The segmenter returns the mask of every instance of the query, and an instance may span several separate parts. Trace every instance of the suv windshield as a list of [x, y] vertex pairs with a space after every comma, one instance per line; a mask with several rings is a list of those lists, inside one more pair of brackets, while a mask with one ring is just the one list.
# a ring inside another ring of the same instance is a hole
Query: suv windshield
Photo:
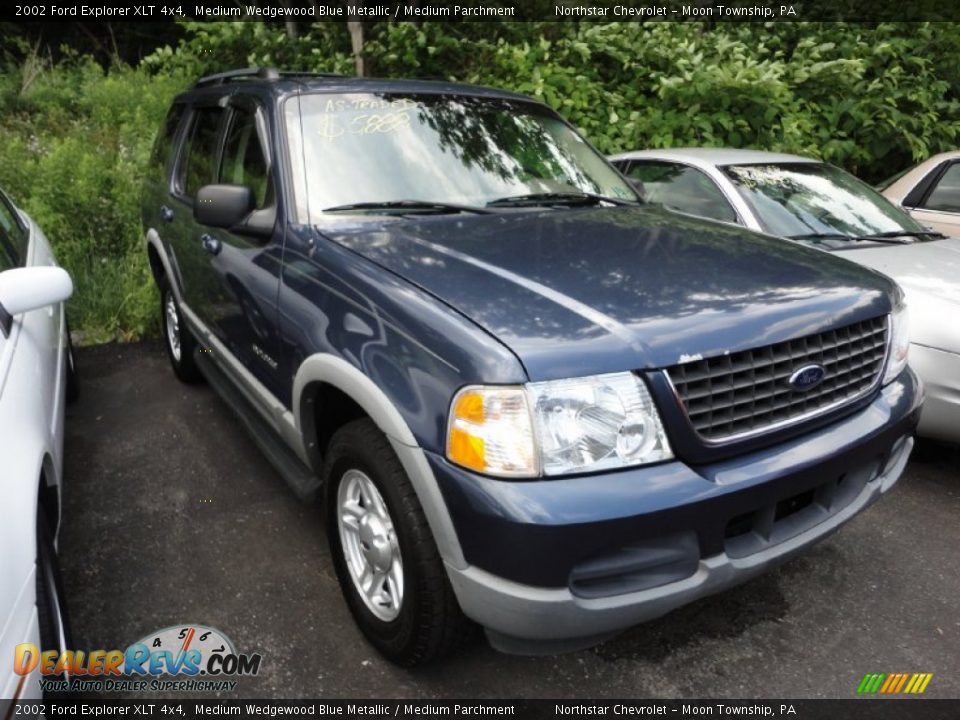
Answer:
[[298, 211], [302, 218], [315, 218], [325, 209], [344, 210], [344, 206], [367, 205], [357, 211], [376, 209], [369, 206], [407, 201], [469, 207], [497, 207], [571, 203], [608, 198], [631, 201], [639, 200], [624, 180], [587, 142], [548, 109], [529, 103], [461, 95], [351, 93], [347, 94], [309, 94], [296, 98], [287, 101], [285, 111]]
[[821, 163], [787, 163], [779, 164], [726, 166], [722, 169], [753, 209], [765, 230], [776, 235], [798, 238], [836, 235], [852, 237], [921, 233], [920, 239], [927, 239], [925, 228], [866, 184], [840, 169]]

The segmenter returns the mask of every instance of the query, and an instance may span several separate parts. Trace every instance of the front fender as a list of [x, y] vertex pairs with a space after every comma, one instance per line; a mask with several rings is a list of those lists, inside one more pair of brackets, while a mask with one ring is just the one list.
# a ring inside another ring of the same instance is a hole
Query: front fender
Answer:
[[[310, 386], [317, 383], [332, 385], [353, 400], [373, 421], [387, 437], [411, 481], [441, 555], [446, 563], [463, 570], [466, 566], [461, 547], [436, 479], [424, 453], [400, 412], [382, 389], [360, 370], [342, 358], [327, 354], [318, 353], [306, 358], [300, 365], [296, 374], [293, 391], [295, 420], [298, 429], [302, 434], [305, 426], [305, 414], [313, 411]], [[316, 439], [302, 437], [309, 451]]]

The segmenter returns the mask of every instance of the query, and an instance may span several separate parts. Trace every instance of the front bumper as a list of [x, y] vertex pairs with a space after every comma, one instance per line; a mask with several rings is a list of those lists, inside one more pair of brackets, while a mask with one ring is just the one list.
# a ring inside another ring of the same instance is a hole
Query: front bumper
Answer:
[[960, 354], [940, 350], [911, 343], [909, 361], [912, 368], [922, 380], [926, 391], [926, 396], [918, 430], [920, 436], [952, 442], [960, 442]]
[[679, 462], [593, 476], [528, 482], [508, 482], [472, 475], [433, 455], [429, 457], [462, 546], [467, 567], [448, 566], [449, 577], [464, 613], [485, 627], [493, 646], [508, 652], [533, 653], [554, 652], [592, 645], [630, 626], [657, 617], [694, 600], [741, 583], [795, 555], [832, 532], [887, 492], [902, 474], [914, 442], [910, 436], [918, 423], [923, 392], [916, 377], [909, 370], [881, 391], [869, 406], [838, 422], [776, 446], [708, 466], [691, 468]]

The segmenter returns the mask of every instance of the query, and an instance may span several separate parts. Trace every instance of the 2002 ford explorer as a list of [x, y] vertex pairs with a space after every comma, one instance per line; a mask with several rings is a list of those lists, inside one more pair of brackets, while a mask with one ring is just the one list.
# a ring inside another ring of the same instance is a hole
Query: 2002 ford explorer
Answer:
[[622, 176], [553, 111], [529, 98], [492, 89], [445, 83], [345, 78], [249, 69], [204, 78], [175, 100], [158, 139], [142, 206], [147, 252], [161, 295], [161, 316], [172, 369], [186, 382], [205, 378], [233, 408], [282, 475], [303, 497], [323, 499], [331, 551], [345, 598], [365, 637], [394, 662], [410, 665], [447, 653], [481, 625], [495, 648], [537, 654], [583, 647], [698, 598], [746, 580], [826, 536], [892, 488], [908, 460], [923, 390], [905, 363], [908, 341], [901, 291], [886, 277], [840, 259], [747, 231], [642, 205]]

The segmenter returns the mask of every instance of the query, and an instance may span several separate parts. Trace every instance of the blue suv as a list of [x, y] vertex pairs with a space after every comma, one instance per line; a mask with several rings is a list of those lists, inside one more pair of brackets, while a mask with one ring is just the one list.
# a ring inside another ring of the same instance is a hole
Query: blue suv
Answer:
[[695, 599], [744, 581], [819, 541], [892, 488], [908, 460], [923, 389], [906, 365], [907, 327], [901, 292], [890, 279], [845, 260], [745, 230], [644, 205], [619, 173], [557, 113], [527, 97], [494, 89], [447, 83], [349, 78], [251, 69], [207, 77], [176, 98], [158, 138], [143, 199], [146, 251], [160, 291], [163, 331], [174, 372], [185, 382], [206, 379], [232, 408], [279, 471], [303, 498], [322, 500], [331, 550], [345, 599], [364, 634], [386, 657], [408, 666], [449, 652], [481, 625], [494, 646], [507, 652], [544, 653], [588, 646]]

